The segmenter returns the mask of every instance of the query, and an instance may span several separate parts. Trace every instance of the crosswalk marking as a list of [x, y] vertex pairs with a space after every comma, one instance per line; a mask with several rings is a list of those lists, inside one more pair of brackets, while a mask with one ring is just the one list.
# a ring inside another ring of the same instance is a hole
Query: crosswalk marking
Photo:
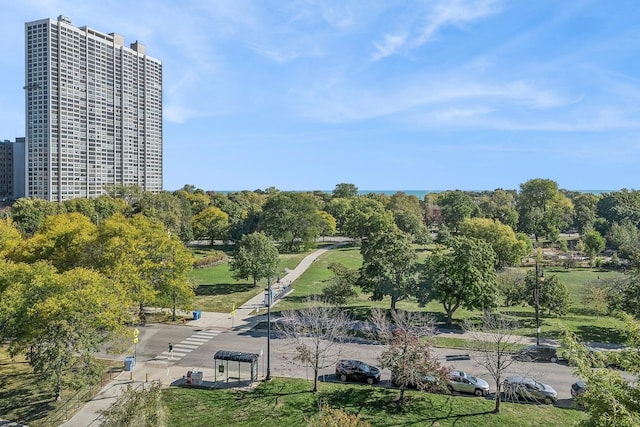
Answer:
[[195, 349], [219, 335], [221, 332], [217, 330], [206, 329], [208, 330], [199, 331], [181, 341], [180, 343], [173, 344], [173, 351], [172, 353], [165, 351], [155, 357], [151, 362], [156, 361], [156, 362], [168, 360], [179, 360]]
[[191, 349], [191, 350], [195, 349], [199, 347], [198, 345], [191, 345], [185, 344], [179, 343], [181, 344], [176, 344], [175, 343], [174, 348], [180, 348]]
[[209, 341], [209, 339], [205, 339], [189, 337], [184, 340], [183, 341], [183, 342], [192, 343], [205, 343]]

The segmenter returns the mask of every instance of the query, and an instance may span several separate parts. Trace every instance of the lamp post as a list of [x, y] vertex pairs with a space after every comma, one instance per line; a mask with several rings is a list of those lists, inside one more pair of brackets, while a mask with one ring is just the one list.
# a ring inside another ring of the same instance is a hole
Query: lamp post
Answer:
[[267, 306], [267, 327], [268, 331], [267, 340], [267, 367], [265, 379], [267, 381], [271, 381], [270, 362], [270, 345], [271, 331], [270, 312], [270, 308], [272, 303], [271, 292], [271, 285], [270, 276], [266, 279], [268, 280], [267, 284], [268, 286], [265, 292], [265, 303]]
[[539, 282], [544, 280], [544, 271], [541, 271], [541, 274], [539, 274], [539, 267], [536, 259], [535, 270], [535, 278], [534, 301], [535, 306], [536, 326], [536, 344], [539, 345], [540, 325], [539, 310], [540, 312], [539, 295]]

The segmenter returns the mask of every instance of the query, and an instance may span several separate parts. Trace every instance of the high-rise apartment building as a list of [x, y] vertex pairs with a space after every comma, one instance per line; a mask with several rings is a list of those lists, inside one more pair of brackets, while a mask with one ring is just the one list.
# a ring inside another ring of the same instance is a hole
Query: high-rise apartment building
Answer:
[[16, 138], [14, 143], [8, 140], [0, 142], [0, 202], [4, 202], [14, 200], [25, 196], [24, 190], [25, 186], [25, 138]]
[[104, 184], [136, 184], [146, 191], [158, 192], [162, 190], [162, 65], [160, 61], [147, 55], [144, 46], [136, 42], [126, 47], [122, 36], [115, 33], [105, 34], [86, 27], [75, 27], [68, 18], [61, 16], [56, 20], [46, 19], [25, 23], [26, 165], [26, 196], [60, 201], [81, 197], [93, 197], [104, 194]]

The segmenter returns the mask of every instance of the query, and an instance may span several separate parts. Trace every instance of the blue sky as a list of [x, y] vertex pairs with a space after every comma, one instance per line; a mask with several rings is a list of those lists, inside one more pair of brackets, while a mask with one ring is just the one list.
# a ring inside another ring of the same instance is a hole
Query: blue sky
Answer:
[[274, 187], [284, 190], [332, 190], [338, 182], [352, 183], [362, 190], [473, 190], [514, 189], [531, 178], [555, 179], [561, 188], [576, 190], [638, 189], [640, 158], [640, 0], [587, 1], [412, 0], [101, 0], [0, 0], [0, 140], [24, 136], [24, 22], [66, 15], [77, 25], [124, 35], [127, 45], [137, 40], [146, 46], [148, 54], [164, 62], [164, 188], [172, 191], [188, 183], [207, 190], [250, 190]]

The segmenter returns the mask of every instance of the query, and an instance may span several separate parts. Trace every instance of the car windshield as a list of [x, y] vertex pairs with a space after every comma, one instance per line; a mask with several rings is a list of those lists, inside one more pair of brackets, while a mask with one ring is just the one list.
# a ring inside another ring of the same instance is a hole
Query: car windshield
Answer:
[[370, 371], [370, 367], [369, 366], [365, 364], [362, 364], [361, 363], [360, 368], [363, 372], [368, 373]]
[[546, 388], [542, 385], [542, 384], [538, 382], [534, 382], [535, 387], [539, 390], [542, 391]]
[[477, 383], [477, 378], [470, 375], [467, 375], [466, 377], [469, 381], [473, 383]]

